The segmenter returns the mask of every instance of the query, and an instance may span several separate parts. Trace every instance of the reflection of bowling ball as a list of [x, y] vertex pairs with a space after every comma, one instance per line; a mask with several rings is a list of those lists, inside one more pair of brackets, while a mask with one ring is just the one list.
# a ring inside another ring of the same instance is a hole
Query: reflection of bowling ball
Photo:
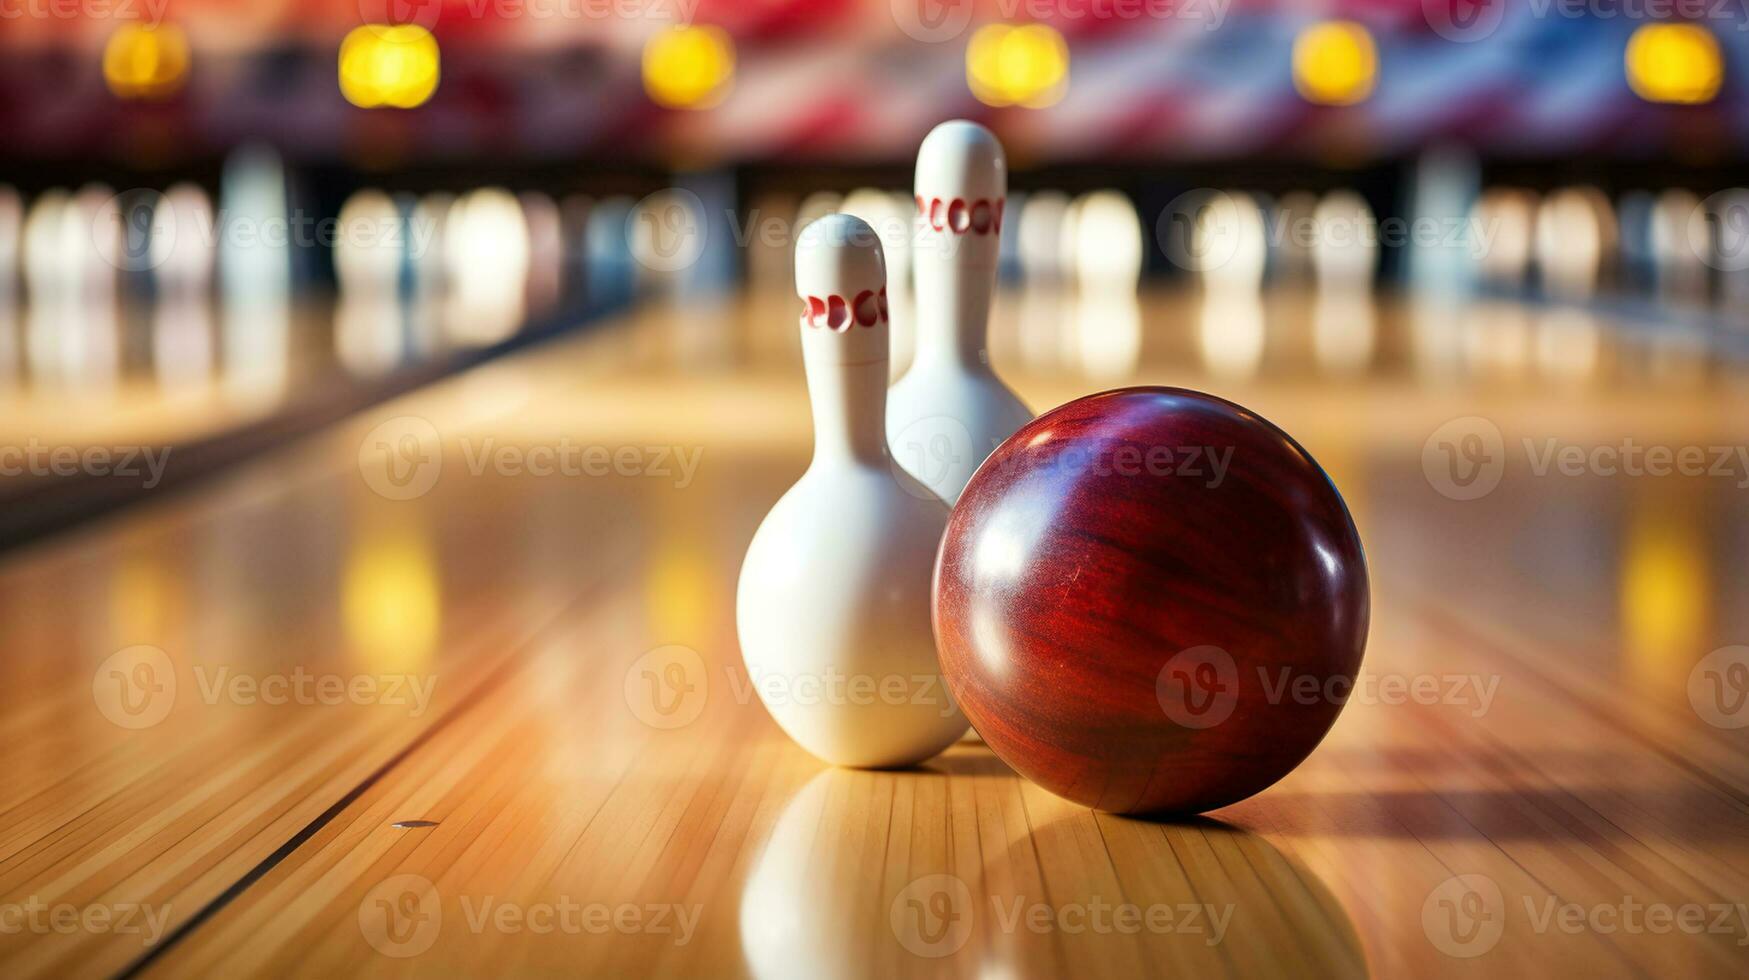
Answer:
[[973, 477], [952, 514], [935, 570], [935, 623], [944, 672], [962, 709], [994, 751], [1016, 770], [1068, 799], [1116, 812], [1189, 814], [1233, 803], [1271, 785], [1306, 757], [1334, 722], [1360, 666], [1368, 627], [1369, 588], [1359, 536], [1340, 496], [1316, 461], [1276, 426], [1225, 400], [1175, 388], [1129, 388], [1085, 397], [1040, 416], [1002, 444]]

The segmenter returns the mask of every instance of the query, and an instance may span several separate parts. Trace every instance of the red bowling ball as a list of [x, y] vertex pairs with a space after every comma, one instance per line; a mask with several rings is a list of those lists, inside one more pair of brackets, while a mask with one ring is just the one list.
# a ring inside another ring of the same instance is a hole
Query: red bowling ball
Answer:
[[945, 675], [958, 702], [989, 746], [1016, 771], [1063, 797], [1104, 810], [1140, 814], [1192, 814], [1231, 804], [1270, 786], [1303, 760], [1330, 729], [1352, 689], [1366, 643], [1370, 608], [1368, 579], [1359, 535], [1339, 493], [1317, 462], [1281, 429], [1234, 403], [1189, 390], [1140, 386], [1081, 398], [1038, 417], [1001, 445], [979, 469], [954, 508], [938, 558], [934, 589], [935, 627]]

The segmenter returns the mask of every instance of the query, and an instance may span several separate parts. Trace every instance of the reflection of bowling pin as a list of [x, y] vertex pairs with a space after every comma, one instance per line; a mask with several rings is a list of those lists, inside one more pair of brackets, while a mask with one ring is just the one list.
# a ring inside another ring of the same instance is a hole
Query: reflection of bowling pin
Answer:
[[990, 369], [986, 344], [989, 314], [995, 282], [1006, 189], [1005, 163], [1001, 146], [991, 132], [971, 122], [955, 121], [936, 126], [920, 147], [916, 175], [917, 232], [914, 261], [917, 344], [915, 365], [894, 385], [887, 411], [888, 437], [899, 463], [949, 503], [955, 501], [975, 470], [998, 444], [1031, 419], [1031, 413]]
[[737, 595], [737, 624], [744, 658], [755, 688], [784, 731], [813, 754], [834, 764], [871, 767], [902, 766], [930, 758], [958, 738], [967, 725], [941, 683], [931, 623], [931, 581], [935, 554], [949, 513], [940, 499], [892, 464], [882, 423], [887, 392], [887, 330], [883, 270], [878, 238], [866, 223], [849, 215], [831, 215], [806, 228], [798, 240], [795, 276], [804, 305], [800, 330], [815, 430], [815, 456], [804, 474], [771, 509], [753, 538], [742, 568]]
[[840, 208], [841, 212], [861, 218], [872, 226], [880, 237], [887, 268], [890, 348], [889, 370], [895, 381], [909, 367], [914, 356], [915, 336], [913, 317], [911, 252], [912, 222], [912, 202], [905, 196], [872, 189], [859, 189], [846, 196]]

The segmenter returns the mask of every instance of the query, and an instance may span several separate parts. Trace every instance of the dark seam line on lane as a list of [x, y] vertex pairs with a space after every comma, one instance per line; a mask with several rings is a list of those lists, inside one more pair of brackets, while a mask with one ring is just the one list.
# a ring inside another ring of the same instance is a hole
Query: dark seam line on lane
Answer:
[[527, 665], [527, 651], [538, 647], [541, 636], [565, 621], [572, 611], [594, 597], [606, 587], [604, 580], [591, 584], [533, 631], [503, 669], [484, 679], [436, 723], [421, 733], [303, 828], [198, 911], [160, 943], [115, 974], [116, 980], [129, 980], [138, 976], [292, 854], [354, 803], [384, 777], [451, 724], [465, 715], [487, 696]]

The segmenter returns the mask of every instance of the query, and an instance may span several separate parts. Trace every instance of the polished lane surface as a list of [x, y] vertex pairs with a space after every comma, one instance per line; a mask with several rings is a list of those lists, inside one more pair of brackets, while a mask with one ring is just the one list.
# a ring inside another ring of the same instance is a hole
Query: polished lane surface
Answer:
[[[782, 736], [753, 695], [734, 640], [733, 593], [739, 561], [758, 519], [807, 463], [808, 419], [787, 298], [647, 308], [594, 332], [492, 363], [385, 405], [187, 492], [18, 550], [1, 559], [0, 902], [48, 907], [42, 927], [0, 933], [0, 965], [11, 975], [258, 969], [301, 974], [543, 971], [746, 975], [1123, 975], [1185, 968], [1233, 974], [1496, 974], [1500, 969], [1740, 975], [1749, 958], [1749, 774], [1748, 637], [1749, 469], [1731, 454], [1749, 440], [1749, 386], [1693, 336], [1634, 338], [1525, 306], [1367, 301], [1368, 337], [1341, 336], [1353, 319], [1287, 294], [1236, 313], [1182, 293], [1150, 293], [1132, 307], [1074, 312], [1072, 298], [1005, 295], [994, 328], [994, 362], [1035, 408], [1124, 383], [1187, 383], [1245, 403], [1287, 429], [1324, 463], [1352, 506], [1371, 564], [1375, 616], [1362, 682], [1328, 739], [1300, 769], [1260, 796], [1194, 821], [1165, 825], [1093, 813], [1021, 781], [979, 744], [965, 743], [914, 772], [825, 770]], [[156, 921], [160, 929], [52, 925], [54, 907]], [[1650, 447], [1703, 450], [1703, 473], [1649, 473]]]

